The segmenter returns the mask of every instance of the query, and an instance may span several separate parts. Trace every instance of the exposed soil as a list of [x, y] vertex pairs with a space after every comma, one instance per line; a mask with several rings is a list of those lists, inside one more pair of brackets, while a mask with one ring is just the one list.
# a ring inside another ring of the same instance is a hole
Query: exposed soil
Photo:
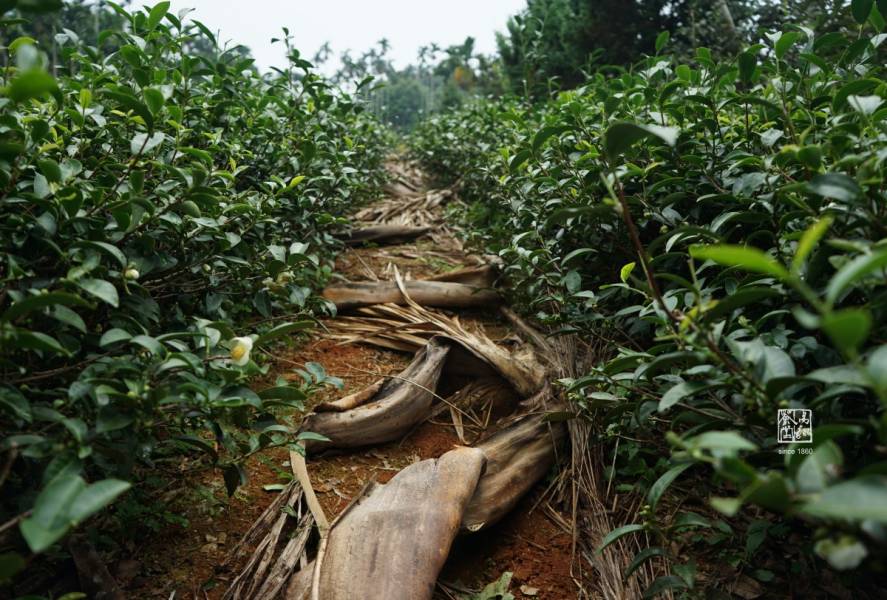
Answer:
[[[237, 565], [224, 566], [231, 548], [273, 500], [276, 491], [265, 488], [290, 481], [289, 457], [285, 449], [269, 449], [252, 458], [246, 465], [250, 481], [228, 500], [220, 474], [205, 472], [182, 478], [168, 494], [172, 507], [188, 520], [187, 526], [167, 527], [117, 566], [128, 594], [140, 598], [182, 598], [219, 599], [235, 574]], [[481, 533], [458, 537], [441, 576], [440, 598], [458, 598], [459, 591], [478, 590], [508, 571], [513, 573], [511, 592], [518, 598], [564, 599], [577, 597], [571, 575], [571, 535], [545, 512], [551, 510], [542, 494], [546, 486], [544, 480], [499, 524]], [[396, 442], [351, 452], [310, 457], [307, 469], [322, 506], [331, 519], [344, 509], [369, 481], [387, 482], [401, 469], [420, 460], [438, 457], [461, 442], [446, 410]], [[267, 357], [272, 366], [268, 375], [255, 383], [256, 390], [280, 377], [295, 381], [299, 376], [293, 371], [311, 361], [322, 364], [328, 374], [343, 379], [344, 390], [328, 389], [311, 397], [309, 407], [360, 390], [384, 376], [398, 373], [412, 360], [410, 355], [359, 345], [341, 345], [322, 333]], [[394, 265], [407, 278], [419, 279], [476, 263], [476, 259], [451, 250], [438, 252], [434, 243], [425, 238], [410, 244], [377, 248], [360, 248], [343, 251], [335, 265], [338, 276], [353, 281], [393, 278]], [[516, 336], [495, 314], [459, 313], [463, 323], [481, 326], [491, 338], [507, 346]]]
[[544, 513], [541, 505], [532, 510], [541, 497], [538, 490], [524, 498], [504, 520], [491, 528], [479, 533], [458, 538], [451, 551], [449, 559], [440, 576], [440, 581], [460, 587], [477, 589], [499, 578], [503, 572], [509, 571], [513, 573], [511, 590], [516, 598], [566, 599], [576, 597], [576, 588], [571, 579], [571, 536], [551, 521]]

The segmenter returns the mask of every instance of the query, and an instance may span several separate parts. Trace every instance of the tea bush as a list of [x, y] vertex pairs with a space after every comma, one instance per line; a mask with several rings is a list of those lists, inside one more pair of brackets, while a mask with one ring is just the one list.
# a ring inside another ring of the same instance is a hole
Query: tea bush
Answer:
[[[317, 75], [285, 38], [290, 64], [273, 76], [261, 76], [241, 48], [222, 49], [206, 26], [169, 12], [169, 1], [132, 13], [108, 1], [128, 26], [100, 33], [97, 46], [117, 48], [107, 55], [66, 29], [55, 37], [61, 49], [55, 78], [47, 69], [47, 58], [31, 37], [19, 37], [8, 44], [0, 107], [0, 412], [0, 523], [7, 535], [16, 524], [31, 552], [43, 552], [58, 542], [67, 532], [109, 504], [159, 458], [191, 452], [204, 452], [223, 473], [230, 493], [243, 481], [242, 459], [261, 448], [295, 441], [280, 407], [300, 408], [307, 389], [328, 381], [319, 365], [310, 365], [306, 385], [279, 384], [254, 393], [247, 385], [249, 377], [269, 370], [256, 355], [272, 341], [311, 325], [304, 317], [332, 309], [312, 291], [325, 281], [345, 209], [373, 196], [381, 185], [384, 132], [353, 100]], [[2, 554], [1, 581], [23, 566], [22, 552]], [[2, 10], [37, 8], [56, 2], [3, 2]], [[0, 25], [8, 32], [27, 23], [7, 15]]]
[[[503, 257], [514, 297], [526, 311], [558, 331], [577, 332], [603, 350], [596, 368], [582, 377], [564, 382], [581, 416], [600, 423], [600, 441], [613, 443], [615, 489], [647, 494], [639, 520], [613, 531], [602, 544], [645, 530], [654, 544], [639, 555], [629, 571], [651, 558], [670, 555], [679, 532], [710, 530], [707, 539], [734, 539], [723, 560], [735, 566], [749, 564], [766, 537], [788, 536], [785, 522], [807, 534], [802, 545], [782, 552], [817, 554], [838, 570], [883, 571], [887, 516], [887, 204], [884, 199], [887, 122], [883, 20], [872, 2], [853, 2], [859, 31], [816, 34], [804, 26], [773, 34], [728, 62], [716, 62], [704, 47], [687, 63], [660, 54], [668, 45], [667, 33], [657, 39], [657, 53], [629, 70], [613, 69], [592, 74], [583, 86], [536, 106], [513, 100], [488, 100], [426, 121], [412, 139], [414, 152], [430, 169], [460, 183], [468, 207], [462, 216], [473, 239]], [[656, 508], [668, 487], [710, 475], [707, 489], [684, 487], [690, 498], [701, 495], [728, 520], [713, 520], [685, 509], [669, 518]], [[777, 444], [777, 409], [812, 409], [813, 443]], [[673, 556], [673, 574], [655, 582], [649, 593], [695, 586], [695, 567]], [[774, 578], [770, 569], [755, 571], [762, 582]]]

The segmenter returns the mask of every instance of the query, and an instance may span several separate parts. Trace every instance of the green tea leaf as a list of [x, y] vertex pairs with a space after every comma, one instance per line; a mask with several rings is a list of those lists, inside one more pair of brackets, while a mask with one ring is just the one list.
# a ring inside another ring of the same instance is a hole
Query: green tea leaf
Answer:
[[20, 531], [32, 552], [39, 553], [44, 551], [66, 534], [71, 525], [68, 516], [69, 508], [76, 497], [86, 486], [85, 481], [77, 475], [62, 471], [57, 477], [50, 481], [37, 497], [31, 516], [23, 520], [20, 524]]
[[86, 486], [76, 496], [68, 509], [67, 519], [72, 526], [78, 525], [97, 512], [109, 505], [119, 496], [131, 488], [131, 484], [120, 480], [112, 479], [105, 479]]
[[256, 339], [255, 344], [258, 345], [265, 344], [273, 340], [294, 332], [307, 330], [314, 326], [314, 322], [310, 321], [301, 321], [297, 322], [284, 323], [275, 327], [261, 335]]
[[115, 308], [119, 306], [119, 297], [115, 286], [106, 280], [98, 279], [89, 278], [77, 280], [76, 283], [81, 289], [107, 303]]
[[851, 13], [858, 24], [865, 24], [871, 14], [874, 3], [874, 0], [851, 0]]
[[48, 73], [42, 70], [34, 69], [23, 73], [15, 77], [6, 91], [6, 95], [15, 102], [20, 103], [32, 99], [41, 97], [49, 93], [56, 92], [58, 89], [55, 79]]
[[621, 122], [611, 125], [606, 132], [604, 138], [605, 153], [612, 159], [617, 158], [637, 142], [643, 139], [651, 139], [661, 141], [670, 146], [675, 146], [679, 133], [679, 129], [672, 127], [667, 127], [656, 125], [642, 125], [626, 122]]
[[801, 507], [802, 512], [815, 517], [843, 520], [859, 521], [867, 519], [882, 523], [887, 523], [887, 476], [879, 475], [872, 475], [853, 479], [828, 487], [817, 497]]
[[845, 309], [828, 313], [822, 318], [822, 327], [838, 349], [846, 355], [853, 355], [868, 337], [872, 324], [872, 319], [869, 311], [862, 309]]
[[832, 304], [851, 286], [876, 271], [887, 268], [887, 248], [873, 253], [859, 256], [852, 260], [841, 268], [832, 278], [827, 285], [826, 294], [827, 301]]
[[782, 34], [774, 46], [776, 57], [781, 60], [787, 52], [798, 40], [802, 38], [802, 34], [797, 31], [791, 31]]
[[831, 217], [826, 216], [819, 219], [806, 229], [799, 242], [792, 264], [792, 271], [796, 273], [802, 268], [807, 258], [830, 227], [833, 221]]
[[660, 53], [668, 43], [670, 38], [670, 32], [666, 30], [659, 33], [655, 41], [655, 49], [656, 55]]
[[748, 84], [751, 82], [754, 72], [757, 66], [757, 57], [752, 51], [742, 52], [738, 57], [739, 77], [743, 83]]
[[690, 381], [686, 381], [671, 387], [660, 399], [658, 408], [659, 412], [664, 412], [685, 398], [709, 386], [705, 382]]
[[168, 12], [170, 5], [170, 1], [164, 1], [155, 5], [150, 11], [147, 19], [146, 26], [147, 30], [154, 30]]
[[620, 279], [624, 284], [628, 279], [636, 266], [636, 262], [630, 262], [623, 266], [620, 271]]
[[77, 295], [65, 292], [52, 292], [44, 294], [36, 295], [14, 303], [0, 317], [0, 321], [11, 322], [30, 313], [47, 307], [56, 305], [71, 306], [89, 306], [89, 303]]
[[692, 246], [689, 253], [695, 258], [705, 260], [711, 260], [721, 265], [741, 268], [748, 271], [771, 275], [782, 280], [787, 279], [789, 275], [788, 271], [777, 261], [759, 249], [747, 246], [725, 245], [713, 245], [709, 246]]
[[844, 174], [838, 173], [826, 173], [815, 177], [808, 183], [808, 189], [813, 193], [823, 197], [832, 198], [845, 202], [852, 202], [861, 194], [861, 190], [855, 180]]

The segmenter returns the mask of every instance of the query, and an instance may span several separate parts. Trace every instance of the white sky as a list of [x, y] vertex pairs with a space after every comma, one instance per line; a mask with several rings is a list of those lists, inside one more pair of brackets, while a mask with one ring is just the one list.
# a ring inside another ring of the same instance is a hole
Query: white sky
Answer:
[[284, 66], [284, 52], [282, 44], [270, 44], [271, 37], [282, 37], [281, 27], [287, 26], [294, 37], [294, 44], [309, 61], [324, 42], [330, 42], [333, 53], [326, 71], [332, 70], [342, 52], [350, 49], [354, 58], [384, 37], [392, 44], [389, 53], [398, 68], [403, 67], [414, 61], [419, 47], [435, 42], [444, 47], [464, 41], [466, 36], [476, 37], [476, 51], [491, 54], [495, 49], [495, 31], [504, 31], [507, 18], [525, 7], [525, 0], [173, 0], [170, 11], [175, 13], [184, 8], [196, 8], [188, 17], [202, 21], [213, 33], [221, 31], [220, 43], [228, 40], [249, 46], [260, 70], [266, 70], [270, 66]]

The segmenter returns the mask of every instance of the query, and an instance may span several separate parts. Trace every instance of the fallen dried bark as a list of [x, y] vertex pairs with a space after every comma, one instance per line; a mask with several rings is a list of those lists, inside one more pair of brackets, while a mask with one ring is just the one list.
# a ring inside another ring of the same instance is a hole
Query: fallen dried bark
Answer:
[[472, 495], [484, 464], [484, 452], [473, 448], [460, 448], [446, 453], [441, 458], [421, 461], [402, 470], [387, 484], [374, 487], [341, 516], [330, 532], [325, 556], [320, 564], [318, 597], [324, 600], [430, 600], [440, 571], [446, 559], [453, 540], [458, 531], [464, 509]]
[[[455, 282], [437, 281], [409, 281], [404, 284], [410, 296], [422, 305], [443, 308], [465, 308], [494, 306], [500, 303], [501, 297], [493, 290]], [[339, 311], [352, 310], [360, 307], [389, 303], [402, 305], [406, 303], [401, 290], [395, 282], [361, 282], [333, 285], [323, 289], [323, 297], [334, 303]]]
[[566, 429], [563, 423], [547, 423], [541, 415], [535, 414], [523, 417], [508, 427], [499, 431], [475, 446], [484, 453], [487, 463], [485, 471], [463, 516], [462, 527], [472, 532], [491, 526], [507, 514], [517, 503], [549, 470], [556, 461], [558, 448], [566, 437]]
[[384, 443], [398, 438], [406, 433], [415, 425], [427, 417], [430, 412], [436, 387], [451, 346], [441, 338], [433, 338], [416, 356], [413, 361], [400, 375], [385, 382], [374, 395], [352, 409], [336, 412], [320, 412], [309, 415], [303, 422], [302, 429], [328, 437], [329, 442], [310, 440], [306, 446], [310, 450], [321, 448], [349, 448]]
[[432, 229], [429, 227], [415, 227], [399, 225], [376, 225], [351, 231], [344, 239], [345, 244], [349, 246], [355, 246], [370, 243], [399, 243], [410, 241], [428, 233]]

